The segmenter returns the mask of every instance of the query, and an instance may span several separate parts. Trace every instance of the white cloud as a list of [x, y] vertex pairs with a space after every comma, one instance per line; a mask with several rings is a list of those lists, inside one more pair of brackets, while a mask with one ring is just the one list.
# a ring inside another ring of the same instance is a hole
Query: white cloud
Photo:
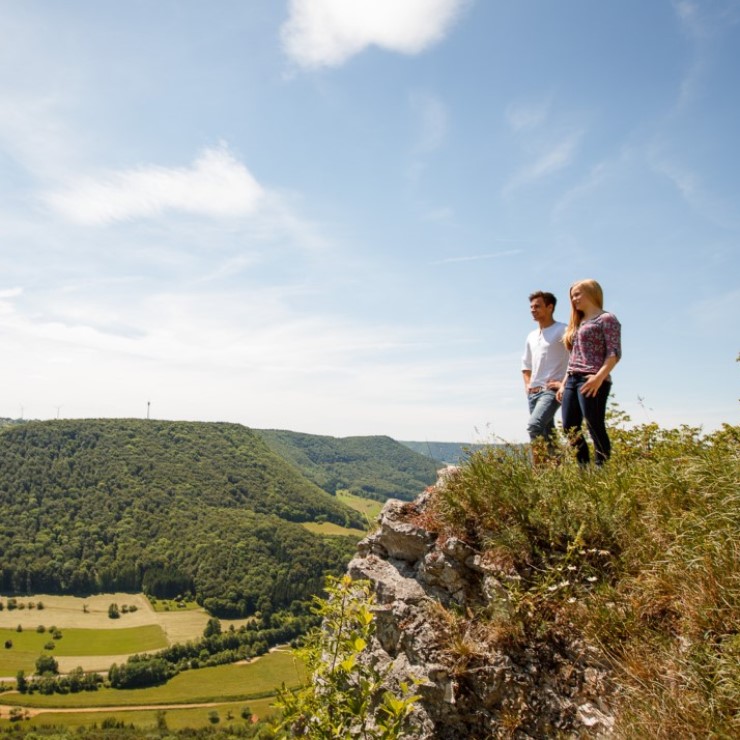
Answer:
[[[123, 306], [114, 301], [105, 304], [72, 294], [35, 295], [55, 312], [38, 305], [31, 312], [19, 305], [0, 317], [0, 341], [7, 352], [6, 381], [0, 391], [0, 415], [16, 415], [22, 406], [27, 417], [54, 418], [61, 406], [64, 417], [143, 415], [150, 400], [154, 417], [236, 421], [258, 427], [278, 427], [328, 434], [390, 433], [402, 438], [418, 437], [421, 417], [425, 428], [433, 437], [471, 439], [474, 427], [491, 420], [481, 408], [492, 408], [496, 382], [490, 377], [496, 358], [486, 356], [473, 359], [445, 351], [460, 340], [458, 327], [449, 332], [399, 325], [363, 325], [328, 315], [306, 316], [287, 305], [283, 288], [248, 291], [164, 292], [142, 297]], [[112, 329], [113, 324], [125, 321], [132, 330], [124, 333]], [[507, 394], [515, 387], [515, 377], [504, 374]], [[521, 407], [517, 405], [514, 417], [521, 428]], [[510, 366], [510, 358], [493, 369]]]
[[349, 0], [291, 0], [289, 17], [281, 30], [283, 46], [287, 54], [300, 65], [306, 67], [338, 66], [370, 45], [405, 54], [416, 54], [442, 39], [468, 0]]
[[44, 196], [46, 203], [68, 220], [85, 225], [100, 225], [140, 218], [152, 217], [171, 210], [213, 217], [235, 217], [252, 215], [258, 208], [265, 191], [244, 165], [237, 161], [226, 147], [203, 150], [190, 168], [168, 168], [157, 166], [148, 166], [107, 174], [100, 178], [86, 177], [78, 179]]

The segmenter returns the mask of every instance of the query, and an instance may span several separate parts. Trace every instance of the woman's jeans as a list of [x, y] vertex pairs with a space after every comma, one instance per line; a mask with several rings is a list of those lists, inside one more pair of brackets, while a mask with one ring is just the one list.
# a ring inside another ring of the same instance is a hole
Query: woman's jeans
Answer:
[[582, 465], [589, 463], [589, 450], [581, 430], [583, 420], [585, 419], [594, 447], [596, 464], [601, 465], [610, 457], [611, 447], [605, 424], [606, 405], [611, 386], [611, 382], [605, 381], [600, 387], [595, 397], [588, 397], [581, 393], [582, 386], [589, 376], [582, 374], [567, 375], [562, 397], [562, 421], [565, 434], [576, 449], [576, 459]]

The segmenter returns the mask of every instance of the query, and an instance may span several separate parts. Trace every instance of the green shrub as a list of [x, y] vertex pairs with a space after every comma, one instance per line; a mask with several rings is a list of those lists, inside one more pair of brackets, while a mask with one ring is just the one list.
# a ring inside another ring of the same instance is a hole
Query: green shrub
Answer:
[[322, 619], [322, 625], [310, 633], [301, 652], [308, 668], [309, 676], [307, 684], [294, 693], [283, 688], [279, 695], [277, 703], [283, 714], [275, 729], [278, 737], [306, 736], [313, 738], [379, 738], [388, 739], [406, 737], [413, 705], [418, 699], [409, 685], [403, 684], [397, 696], [384, 685], [385, 675], [373, 666], [362, 660], [361, 656], [374, 632], [374, 615], [370, 608], [374, 600], [367, 582], [353, 581], [348, 575], [340, 579], [329, 578], [327, 582], [327, 600], [315, 599], [315, 611]]

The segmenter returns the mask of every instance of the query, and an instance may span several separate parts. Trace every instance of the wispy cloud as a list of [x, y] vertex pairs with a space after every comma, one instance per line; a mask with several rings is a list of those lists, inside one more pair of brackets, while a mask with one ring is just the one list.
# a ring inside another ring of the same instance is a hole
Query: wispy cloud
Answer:
[[519, 249], [516, 249], [478, 255], [452, 257], [434, 261], [429, 264], [434, 265], [439, 265], [457, 263], [478, 261], [492, 259], [520, 254], [523, 250]]
[[740, 23], [740, 3], [736, 0], [703, 0], [699, 2], [692, 0], [674, 0], [672, 4], [675, 12], [687, 35], [695, 39], [705, 39], [723, 31], [729, 26]]
[[425, 153], [433, 151], [441, 146], [445, 139], [448, 127], [448, 110], [443, 101], [436, 95], [424, 92], [416, 92], [411, 95], [410, 102], [412, 110], [417, 117], [418, 125], [418, 136], [415, 148], [418, 153]]
[[667, 178], [688, 206], [711, 222], [724, 228], [737, 229], [740, 225], [736, 201], [732, 198], [714, 191], [703, 179], [700, 174], [683, 164], [677, 156], [671, 156], [660, 151], [661, 147], [657, 146], [647, 153], [647, 161], [649, 166], [655, 174]]
[[507, 106], [505, 113], [506, 119], [511, 129], [517, 132], [536, 128], [543, 124], [547, 119], [552, 102], [552, 96], [550, 95], [544, 99], [536, 101], [518, 101]]
[[614, 163], [606, 162], [601, 162], [592, 167], [585, 178], [569, 189], [560, 197], [553, 207], [552, 212], [552, 216], [556, 219], [562, 216], [572, 205], [589, 197], [607, 180], [610, 174], [615, 168]]
[[503, 192], [506, 195], [521, 187], [534, 184], [555, 173], [569, 166], [574, 158], [581, 136], [581, 132], [576, 132], [563, 139], [543, 153], [539, 157], [516, 173], [504, 187]]
[[694, 48], [693, 57], [682, 80], [677, 105], [678, 110], [693, 102], [701, 90], [702, 81], [709, 72], [712, 58], [715, 52], [714, 46], [717, 39], [740, 22], [740, 2], [736, 0], [705, 0], [698, 2], [691, 0], [673, 0], [673, 8], [686, 36], [692, 43]]
[[88, 225], [101, 225], [134, 219], [151, 217], [171, 210], [215, 217], [251, 215], [257, 209], [265, 191], [243, 164], [237, 161], [225, 147], [204, 150], [191, 166], [186, 168], [167, 168], [159, 166], [148, 166], [106, 174], [99, 178], [87, 177], [74, 180], [42, 197], [52, 209], [70, 221]]
[[463, 8], [468, 4], [468, 0], [357, 0], [290, 0], [290, 16], [281, 29], [282, 42], [285, 52], [301, 66], [308, 68], [338, 66], [354, 55], [373, 45], [392, 51], [407, 54], [417, 54], [444, 37]]

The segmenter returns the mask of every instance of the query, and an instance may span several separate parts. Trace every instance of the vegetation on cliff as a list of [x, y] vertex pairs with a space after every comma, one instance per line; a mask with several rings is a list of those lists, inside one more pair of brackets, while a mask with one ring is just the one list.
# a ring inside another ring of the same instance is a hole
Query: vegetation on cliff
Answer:
[[[583, 469], [569, 459], [559, 465], [532, 467], [526, 450], [486, 450], [477, 453], [435, 493], [425, 525], [443, 537], [458, 536], [484, 554], [487, 563], [498, 571], [503, 596], [477, 614], [455, 615], [449, 649], [461, 659], [470, 647], [464, 636], [473, 634], [493, 649], [515, 652], [527, 645], [583, 639], [599, 647], [614, 679], [611, 694], [615, 737], [740, 737], [740, 427], [729, 427], [705, 436], [692, 427], [666, 431], [651, 424], [614, 433], [614, 455], [606, 467]], [[510, 729], [516, 731], [517, 717], [510, 717]]]

